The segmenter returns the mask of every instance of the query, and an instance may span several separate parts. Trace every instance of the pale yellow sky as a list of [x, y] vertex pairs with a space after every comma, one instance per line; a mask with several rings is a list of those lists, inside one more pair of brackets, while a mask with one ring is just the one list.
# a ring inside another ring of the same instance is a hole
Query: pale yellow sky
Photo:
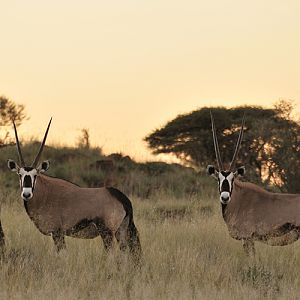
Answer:
[[146, 135], [180, 113], [188, 112], [204, 105], [220, 105], [256, 104], [269, 105], [281, 98], [291, 99], [300, 104], [300, 0], [271, 0], [233, 1], [225, 0], [195, 1], [157, 0], [149, 1], [137, 0], [93, 1], [59, 0], [47, 1], [35, 0], [17, 1], [0, 1], [1, 16], [0, 21], [1, 54], [0, 59], [0, 93], [19, 103], [23, 103], [30, 118], [20, 129], [23, 136], [34, 136], [41, 137], [49, 119], [53, 115], [53, 123], [49, 136], [49, 142], [73, 144], [83, 126], [90, 129], [92, 143], [103, 147], [106, 152], [121, 151], [139, 159], [152, 158], [141, 139]]

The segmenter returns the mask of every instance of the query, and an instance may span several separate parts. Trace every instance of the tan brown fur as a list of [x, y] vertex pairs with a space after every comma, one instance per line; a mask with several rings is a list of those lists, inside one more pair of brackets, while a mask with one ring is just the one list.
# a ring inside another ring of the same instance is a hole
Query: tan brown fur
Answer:
[[[39, 230], [44, 234], [48, 234], [59, 229], [66, 232], [75, 226], [84, 219], [93, 220], [98, 218], [115, 234], [126, 214], [123, 205], [116, 199], [110, 195], [106, 188], [82, 188], [64, 180], [43, 175], [39, 175], [37, 179], [36, 185], [33, 198], [27, 204], [28, 213]], [[93, 237], [99, 236], [93, 229], [94, 234]], [[90, 232], [88, 232], [86, 237], [91, 237]]]
[[[58, 251], [65, 247], [64, 240], [64, 235], [79, 238], [89, 239], [101, 236], [103, 240], [106, 250], [110, 249], [113, 237], [116, 237], [122, 251], [129, 247], [130, 252], [135, 253], [135, 258], [139, 259], [141, 252], [138, 233], [133, 222], [133, 217], [132, 212], [128, 211], [120, 199], [116, 197], [106, 188], [83, 188], [62, 179], [47, 176], [40, 174], [37, 179], [33, 196], [29, 201], [24, 201], [25, 207], [29, 216], [41, 233], [52, 236], [57, 247]], [[118, 191], [119, 194], [126, 198], [122, 193]]]
[[223, 211], [223, 215], [230, 234], [234, 238], [240, 240], [253, 240], [260, 241], [275, 245], [285, 245], [298, 239], [299, 238], [300, 218], [300, 195], [294, 194], [282, 194], [269, 192], [251, 183], [246, 183], [235, 180], [231, 198], [231, 200]]

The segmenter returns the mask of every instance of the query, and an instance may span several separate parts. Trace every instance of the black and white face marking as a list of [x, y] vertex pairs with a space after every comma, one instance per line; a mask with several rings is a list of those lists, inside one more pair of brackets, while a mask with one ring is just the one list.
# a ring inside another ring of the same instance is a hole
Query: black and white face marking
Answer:
[[32, 198], [33, 197], [33, 193], [38, 173], [37, 169], [36, 169], [29, 167], [19, 168], [18, 174], [20, 178], [21, 197], [26, 201]]
[[233, 186], [234, 178], [234, 173], [232, 172], [221, 171], [220, 173], [219, 171], [217, 175], [219, 187], [220, 199], [221, 203], [226, 204], [230, 203]]
[[238, 168], [235, 172], [227, 171], [217, 171], [213, 165], [208, 165], [207, 170], [208, 175], [212, 176], [218, 180], [218, 184], [220, 196], [220, 200], [222, 204], [227, 204], [230, 202], [233, 189], [234, 178], [237, 176], [243, 176], [245, 173], [245, 167], [243, 166]]
[[33, 197], [33, 192], [35, 187], [37, 176], [41, 173], [45, 172], [49, 169], [50, 163], [49, 161], [43, 161], [37, 168], [29, 167], [19, 167], [17, 163], [9, 158], [8, 162], [8, 168], [12, 171], [17, 173], [19, 177], [21, 192], [21, 196], [23, 200], [27, 201]]

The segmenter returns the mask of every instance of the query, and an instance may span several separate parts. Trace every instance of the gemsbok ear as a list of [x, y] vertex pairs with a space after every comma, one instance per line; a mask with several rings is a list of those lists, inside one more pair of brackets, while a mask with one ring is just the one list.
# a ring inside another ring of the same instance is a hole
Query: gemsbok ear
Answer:
[[246, 171], [244, 166], [240, 167], [239, 167], [236, 172], [236, 175], [240, 176], [244, 176]]
[[16, 172], [19, 170], [19, 167], [16, 162], [10, 159], [8, 159], [7, 163], [8, 167], [11, 171]]
[[208, 165], [207, 168], [207, 174], [211, 176], [214, 176], [215, 178], [217, 171], [213, 165]]
[[40, 173], [46, 172], [49, 168], [50, 164], [51, 163], [47, 160], [45, 161], [44, 161], [39, 165], [38, 170]]

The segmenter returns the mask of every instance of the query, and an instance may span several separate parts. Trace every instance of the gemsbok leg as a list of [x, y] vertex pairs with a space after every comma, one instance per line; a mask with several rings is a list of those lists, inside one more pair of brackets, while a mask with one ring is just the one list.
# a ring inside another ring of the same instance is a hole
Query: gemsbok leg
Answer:
[[57, 250], [57, 252], [59, 252], [64, 249], [66, 249], [65, 239], [64, 238], [64, 234], [59, 230], [58, 230], [54, 232], [53, 231], [52, 236], [53, 240]]
[[122, 222], [120, 226], [115, 235], [116, 239], [119, 244], [119, 247], [121, 251], [126, 251], [128, 247], [128, 233], [129, 219], [127, 215]]
[[135, 225], [133, 222], [130, 222], [128, 227], [129, 241], [128, 239], [129, 248], [132, 254], [139, 262], [140, 259], [142, 254], [140, 241], [139, 236], [139, 234]]
[[113, 232], [107, 227], [102, 223], [101, 222], [97, 222], [99, 223], [95, 224], [98, 230], [99, 234], [101, 237], [103, 241], [104, 247], [107, 253], [108, 252], [111, 250], [113, 243]]
[[255, 256], [255, 250], [254, 241], [250, 239], [243, 239], [242, 242], [244, 251], [245, 251], [248, 256], [253, 257]]

